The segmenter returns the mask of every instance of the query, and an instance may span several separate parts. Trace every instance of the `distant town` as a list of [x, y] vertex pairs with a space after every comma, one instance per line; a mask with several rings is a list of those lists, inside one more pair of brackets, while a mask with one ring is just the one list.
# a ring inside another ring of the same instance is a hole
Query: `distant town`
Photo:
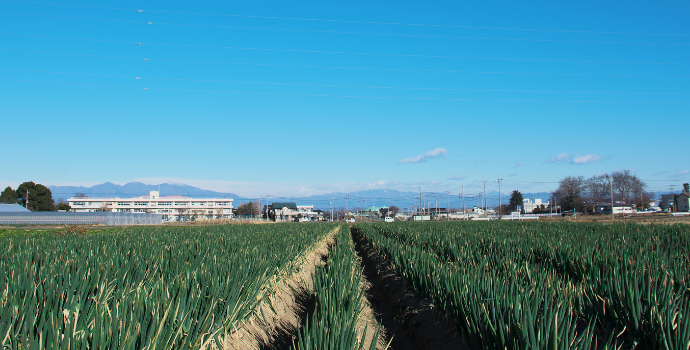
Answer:
[[[359, 221], [392, 220], [396, 221], [461, 220], [536, 220], [540, 218], [600, 215], [612, 216], [666, 214], [674, 216], [689, 215], [690, 188], [688, 183], [678, 184], [679, 192], [675, 193], [670, 185], [668, 194], [648, 191], [646, 183], [627, 170], [589, 177], [568, 176], [558, 181], [558, 187], [551, 192], [521, 193], [517, 188], [507, 193], [494, 191], [473, 193], [427, 192], [420, 189], [417, 193], [388, 190], [328, 194], [303, 198], [276, 198], [269, 195], [262, 198], [243, 198], [233, 194], [223, 194], [184, 185], [157, 185], [158, 189], [144, 194], [120, 193], [116, 187], [112, 193], [89, 193], [89, 188], [68, 188], [52, 187], [56, 194], [69, 196], [56, 199], [49, 187], [26, 181], [16, 188], [6, 187], [0, 196], [0, 223], [15, 223], [23, 220], [8, 215], [21, 213], [25, 221], [40, 220], [26, 213], [56, 212], [66, 218], [72, 214], [99, 213], [117, 213], [121, 222], [129, 222], [127, 215], [147, 215], [155, 217], [151, 223], [180, 223], [204, 220], [261, 220], [279, 222]], [[157, 186], [141, 184], [126, 184], [130, 187], [140, 185], [139, 192]], [[161, 187], [175, 194], [162, 193]], [[177, 194], [180, 190], [190, 192], [183, 195]], [[69, 193], [71, 189], [85, 192]], [[61, 219], [53, 218], [57, 224]]]

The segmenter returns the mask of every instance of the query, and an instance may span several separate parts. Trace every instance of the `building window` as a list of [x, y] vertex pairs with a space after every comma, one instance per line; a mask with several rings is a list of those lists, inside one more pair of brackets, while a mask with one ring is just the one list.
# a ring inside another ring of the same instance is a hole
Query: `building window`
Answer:
[[135, 202], [134, 205], [137, 206], [145, 206], [149, 203], [145, 202]]

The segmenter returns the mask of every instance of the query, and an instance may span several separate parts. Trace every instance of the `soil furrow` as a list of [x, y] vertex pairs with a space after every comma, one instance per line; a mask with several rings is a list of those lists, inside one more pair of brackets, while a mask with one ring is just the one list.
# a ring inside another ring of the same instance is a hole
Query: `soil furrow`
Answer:
[[454, 325], [446, 320], [434, 307], [428, 299], [419, 296], [406, 285], [404, 279], [398, 275], [390, 264], [381, 257], [357, 231], [353, 228], [352, 233], [358, 255], [362, 260], [364, 267], [363, 277], [367, 280], [369, 287], [367, 291], [367, 297], [373, 309], [382, 323], [387, 343], [392, 338], [390, 349], [396, 350], [419, 349], [469, 349]]
[[259, 315], [255, 316], [225, 339], [223, 346], [224, 350], [289, 349], [299, 329], [304, 323], [314, 306], [313, 294], [312, 275], [317, 268], [324, 265], [331, 245], [335, 242], [334, 238], [340, 229], [340, 226], [329, 233], [325, 239], [319, 243], [311, 252], [307, 254], [302, 263], [295, 273], [279, 282], [267, 300], [260, 305]]

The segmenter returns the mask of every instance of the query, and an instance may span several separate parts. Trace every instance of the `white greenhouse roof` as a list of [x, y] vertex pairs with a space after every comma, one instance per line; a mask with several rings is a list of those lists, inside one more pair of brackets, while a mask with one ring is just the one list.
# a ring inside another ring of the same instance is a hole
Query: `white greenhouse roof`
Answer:
[[0, 212], [20, 213], [29, 212], [31, 211], [23, 207], [18, 204], [0, 204]]

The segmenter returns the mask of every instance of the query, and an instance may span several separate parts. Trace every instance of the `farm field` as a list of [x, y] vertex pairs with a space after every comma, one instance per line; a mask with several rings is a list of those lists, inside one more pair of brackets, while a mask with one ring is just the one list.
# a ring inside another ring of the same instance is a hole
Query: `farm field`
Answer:
[[435, 223], [356, 224], [352, 231], [368, 244], [401, 275], [418, 295], [427, 298], [464, 339], [470, 349], [688, 349], [690, 345], [690, 232], [685, 225], [660, 225], [569, 223], [526, 223], [504, 222], [478, 223]]
[[68, 230], [56, 233], [16, 231], [0, 234], [0, 335], [4, 349], [99, 349], [432, 349], [686, 349], [690, 348], [690, 234], [686, 225], [655, 225], [554, 222], [495, 222], [417, 222], [337, 224], [297, 224], [137, 227], [99, 231]]
[[[310, 252], [340, 231], [339, 225], [275, 225], [237, 225], [189, 227], [134, 228], [93, 234], [12, 233], [3, 235], [0, 254], [0, 327], [3, 347], [9, 349], [47, 348], [58, 349], [194, 349], [233, 347], [241, 349], [250, 336], [243, 337], [242, 331], [248, 323], [261, 323], [273, 306], [266, 303], [279, 285], [296, 271]], [[309, 349], [317, 333], [307, 331], [300, 344]], [[321, 324], [329, 319], [315, 315], [314, 322]], [[357, 291], [353, 290], [352, 301], [359, 301]], [[356, 274], [350, 277], [357, 286]]]

